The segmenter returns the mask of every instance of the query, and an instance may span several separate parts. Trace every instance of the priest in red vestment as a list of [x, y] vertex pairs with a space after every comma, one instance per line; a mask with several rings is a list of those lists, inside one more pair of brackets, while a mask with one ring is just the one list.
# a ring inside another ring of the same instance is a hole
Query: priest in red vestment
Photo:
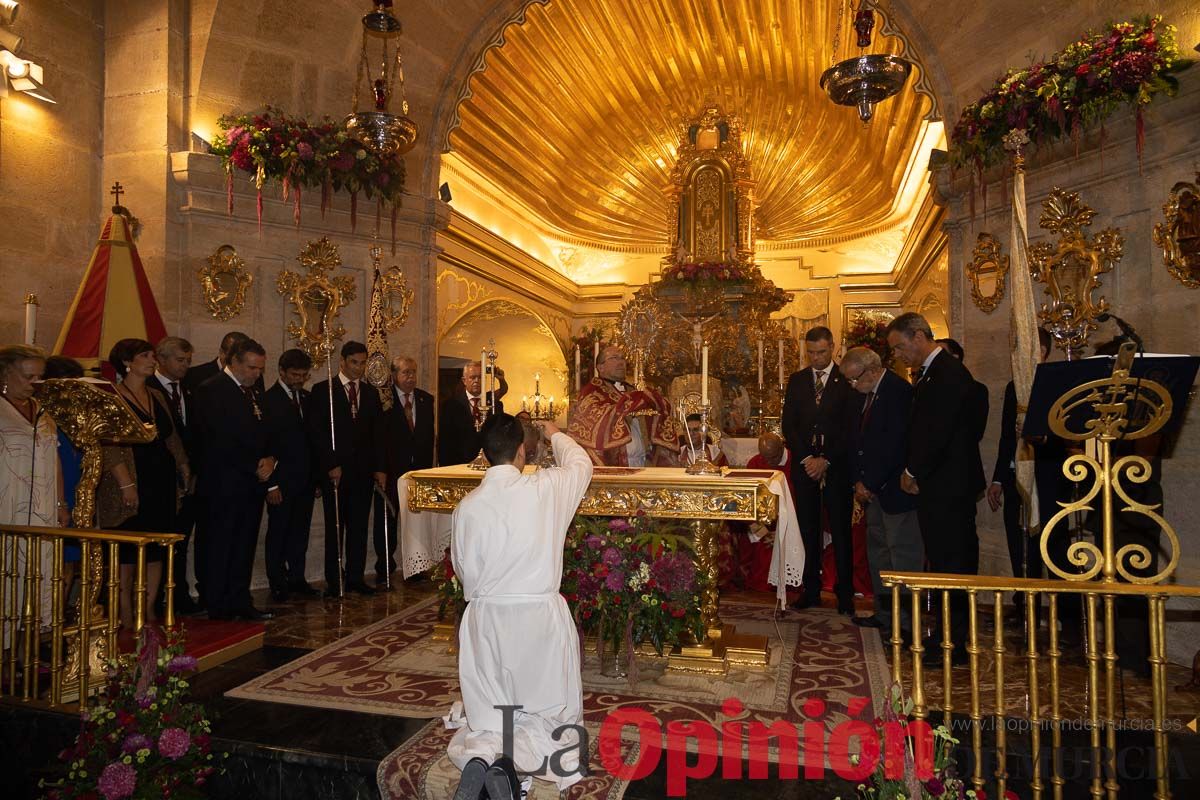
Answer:
[[629, 467], [674, 466], [680, 446], [680, 428], [665, 397], [653, 389], [638, 390], [625, 383], [627, 365], [624, 353], [619, 346], [609, 345], [600, 351], [596, 377], [582, 387], [570, 415], [567, 433], [584, 448], [595, 465]]

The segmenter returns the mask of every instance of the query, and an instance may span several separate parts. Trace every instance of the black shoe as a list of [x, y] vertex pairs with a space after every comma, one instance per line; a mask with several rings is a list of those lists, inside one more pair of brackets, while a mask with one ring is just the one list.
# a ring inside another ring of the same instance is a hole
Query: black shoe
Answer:
[[252, 606], [247, 606], [236, 613], [236, 618], [242, 620], [256, 622], [273, 619], [274, 614], [268, 611], [261, 611]]
[[474, 757], [463, 768], [460, 782], [452, 800], [482, 800], [488, 797], [484, 783], [489, 767], [488, 763], [482, 758]]
[[348, 583], [344, 586], [346, 591], [369, 596], [375, 594], [375, 590], [362, 581], [356, 581], [358, 582]]
[[313, 587], [303, 580], [296, 580], [288, 583], [287, 588], [290, 593], [304, 597], [316, 597], [321, 595], [320, 591]]
[[848, 603], [840, 602], [839, 601], [837, 610], [839, 615], [853, 617], [855, 612], [853, 603], [852, 601]]
[[884, 623], [874, 616], [854, 616], [851, 621], [859, 627], [877, 629], [881, 629], [885, 627]]
[[175, 598], [174, 607], [176, 615], [187, 616], [196, 616], [204, 613], [204, 607], [195, 601], [189, 596]]
[[270, 595], [273, 602], [280, 603], [286, 603], [289, 599], [289, 592], [285, 589], [272, 589]]
[[510, 758], [503, 756], [495, 761], [487, 771], [484, 782], [487, 793], [488, 800], [522, 800], [520, 781], [513, 762]]
[[214, 621], [230, 621], [235, 618], [233, 614], [228, 612], [214, 611], [210, 610], [208, 613], [209, 620]]
[[802, 611], [812, 607], [820, 607], [820, 600], [819, 596], [814, 598], [807, 595], [801, 595], [797, 600], [789, 605], [789, 608], [796, 611]]

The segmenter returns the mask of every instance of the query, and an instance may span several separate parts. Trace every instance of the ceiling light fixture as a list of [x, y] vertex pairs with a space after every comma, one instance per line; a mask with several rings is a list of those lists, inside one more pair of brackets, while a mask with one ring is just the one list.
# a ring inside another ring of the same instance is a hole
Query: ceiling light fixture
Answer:
[[856, 107], [860, 120], [867, 124], [872, 118], [876, 104], [897, 94], [905, 83], [913, 66], [909, 60], [888, 54], [865, 54], [871, 44], [875, 20], [872, 0], [862, 0], [853, 20], [861, 55], [837, 62], [843, 16], [850, 0], [839, 2], [839, 13], [834, 36], [833, 58], [835, 63], [821, 75], [820, 84], [835, 104]]
[[[398, 39], [402, 32], [401, 24], [392, 13], [393, 0], [374, 0], [373, 10], [362, 18], [363, 34], [352, 112], [346, 119], [347, 133], [382, 158], [405, 154], [416, 144], [419, 126], [408, 116], [409, 107], [404, 94], [404, 77]], [[371, 39], [380, 42], [379, 73], [372, 72], [368, 50]], [[374, 109], [370, 111], [359, 111], [359, 99], [364, 90], [374, 98]], [[389, 104], [398, 87], [399, 93], [400, 116], [389, 113]]]

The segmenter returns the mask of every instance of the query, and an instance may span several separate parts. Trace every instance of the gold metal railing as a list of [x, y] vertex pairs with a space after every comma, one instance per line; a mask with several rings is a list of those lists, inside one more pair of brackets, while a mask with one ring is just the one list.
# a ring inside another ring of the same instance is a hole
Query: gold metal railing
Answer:
[[[892, 594], [892, 677], [903, 685], [902, 601], [911, 604], [911, 692], [914, 716], [927, 717], [922, 610], [928, 600], [940, 613], [942, 660], [941, 709], [948, 727], [957, 709], [952, 676], [955, 647], [965, 645], [970, 674], [968, 709], [974, 765], [971, 783], [982, 789], [983, 715], [980, 693], [980, 657], [992, 650], [994, 689], [993, 709], [997, 766], [992, 776], [997, 796], [1004, 797], [1009, 777], [1006, 771], [1008, 745], [1005, 676], [1004, 596], [1008, 592], [1022, 592], [1026, 623], [1023, 651], [1032, 761], [1030, 793], [1037, 800], [1047, 791], [1041, 770], [1042, 732], [1047, 727], [1051, 741], [1050, 792], [1060, 800], [1065, 782], [1058, 757], [1062, 745], [1061, 676], [1063, 654], [1058, 630], [1060, 598], [1076, 595], [1083, 610], [1082, 641], [1091, 759], [1090, 795], [1115, 800], [1121, 787], [1117, 764], [1118, 603], [1146, 602], [1155, 764], [1156, 800], [1170, 799], [1168, 732], [1166, 728], [1167, 632], [1164, 613], [1168, 597], [1200, 597], [1200, 588], [1169, 584], [1181, 556], [1176, 530], [1160, 515], [1160, 505], [1143, 503], [1130, 493], [1130, 487], [1153, 479], [1152, 463], [1137, 452], [1155, 453], [1154, 439], [1172, 415], [1172, 396], [1160, 382], [1130, 375], [1134, 347], [1127, 343], [1118, 355], [1111, 376], [1072, 388], [1056, 400], [1048, 413], [1049, 430], [1064, 440], [1087, 446], [1064, 461], [1063, 474], [1078, 485], [1091, 484], [1071, 502], [1064, 502], [1035, 534], [1047, 572], [1060, 580], [915, 573], [881, 573]], [[1051, 544], [1071, 519], [1089, 519], [1094, 538], [1072, 541], [1063, 553], [1054, 553]], [[1048, 597], [1048, 642], [1044, 650], [1038, 644], [1039, 595]], [[992, 606], [992, 635], [989, 649], [980, 624], [981, 604]], [[1118, 533], [1133, 522], [1156, 532], [1151, 537]], [[960, 643], [952, 640], [953, 605], [958, 607]], [[1168, 554], [1161, 569], [1157, 560], [1160, 538]], [[1048, 688], [1048, 715], [1042, 717], [1042, 690]], [[1048, 673], [1048, 686], [1042, 682], [1042, 664]]]
[[[880, 576], [892, 593], [892, 679], [904, 685], [904, 667], [907, 662], [911, 681], [908, 686], [915, 718], [927, 719], [931, 711], [925, 674], [941, 670], [940, 695], [937, 705], [946, 726], [953, 728], [953, 715], [968, 712], [973, 760], [972, 784], [979, 790], [992, 781], [1002, 798], [1007, 787], [1008, 719], [1018, 715], [1009, 705], [1005, 656], [1012, 652], [1005, 640], [1005, 594], [1018, 591], [1025, 601], [1025, 638], [1017, 657], [1024, 662], [1025, 684], [1020, 688], [1028, 709], [1024, 717], [1030, 738], [1029, 795], [1036, 799], [1046, 796], [1048, 779], [1050, 796], [1060, 800], [1065, 782], [1056, 753], [1062, 745], [1063, 726], [1061, 673], [1064, 655], [1058, 630], [1060, 597], [1076, 594], [1084, 611], [1082, 655], [1086, 670], [1086, 704], [1092, 754], [1091, 796], [1116, 798], [1119, 791], [1116, 736], [1119, 724], [1117, 696], [1118, 666], [1116, 618], [1118, 598], [1145, 598], [1148, 606], [1149, 656], [1155, 759], [1156, 798], [1169, 798], [1169, 756], [1166, 696], [1167, 676], [1165, 608], [1168, 597], [1200, 598], [1200, 587], [1091, 583], [998, 577], [886, 572]], [[954, 595], [965, 595], [967, 606], [967, 642], [969, 685], [953, 679], [965, 673], [953, 669], [954, 642], [951, 636], [951, 606]], [[941, 661], [934, 667], [923, 662], [928, 648], [921, 634], [926, 629], [927, 605], [931, 605], [935, 626], [941, 628]], [[995, 731], [996, 771], [988, 778], [983, 773], [985, 727]], [[901, 632], [902, 602], [911, 609], [911, 660], [906, 659]], [[1046, 646], [1039, 646], [1039, 595], [1045, 595]], [[1050, 736], [1050, 775], [1042, 775], [1043, 732]], [[991, 704], [982, 698], [981, 679], [990, 677], [995, 685]], [[988, 635], [980, 612], [990, 606], [992, 630]], [[995, 656], [989, 664], [981, 663], [989, 650]]]
[[[118, 653], [120, 578], [118, 546], [128, 544], [137, 548], [133, 592], [134, 632], [139, 634], [146, 621], [146, 580], [147, 546], [164, 546], [166, 555], [163, 587], [165, 627], [174, 627], [173, 583], [174, 543], [183, 539], [179, 534], [125, 532], [17, 526], [0, 526], [0, 630], [4, 649], [0, 657], [0, 697], [14, 697], [26, 702], [46, 702], [56, 706], [86, 698], [91, 690], [100, 685], [107, 660]], [[67, 540], [77, 540], [81, 551], [76, 577], [79, 587], [77, 600], [68, 607], [64, 549]], [[49, 684], [42, 686], [42, 668], [48, 668]], [[106, 603], [101, 602], [101, 592], [107, 587]], [[48, 575], [42, 563], [48, 554]], [[48, 595], [49, 611], [44, 607]]]

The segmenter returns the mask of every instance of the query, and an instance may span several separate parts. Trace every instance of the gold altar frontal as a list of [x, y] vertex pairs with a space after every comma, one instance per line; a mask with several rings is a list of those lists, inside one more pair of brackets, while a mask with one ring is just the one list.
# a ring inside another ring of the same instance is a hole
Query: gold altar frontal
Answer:
[[[778, 499], [769, 487], [775, 473], [723, 469], [721, 475], [689, 475], [681, 468], [597, 468], [576, 513], [589, 516], [624, 517], [642, 513], [652, 517], [687, 521], [692, 532], [697, 569], [709, 577], [708, 586], [702, 594], [701, 609], [707, 633], [705, 641], [678, 647], [669, 655], [669, 670], [723, 674], [731, 663], [746, 666], [766, 666], [768, 659], [767, 636], [739, 634], [733, 625], [720, 622], [717, 582], [717, 536], [721, 523], [735, 521], [773, 523], [778, 515]], [[415, 512], [449, 512], [481, 481], [483, 474], [463, 464], [408, 473], [409, 509]], [[526, 472], [537, 469], [527, 465]]]

